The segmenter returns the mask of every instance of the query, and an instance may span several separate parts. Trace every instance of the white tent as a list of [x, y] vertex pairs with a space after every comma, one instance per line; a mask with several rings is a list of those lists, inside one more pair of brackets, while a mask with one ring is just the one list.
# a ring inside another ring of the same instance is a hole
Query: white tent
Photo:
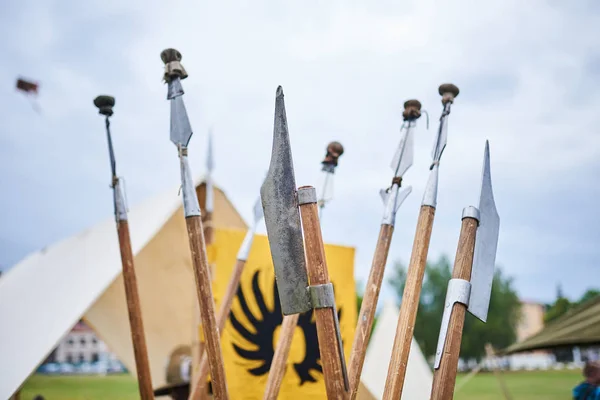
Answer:
[[[0, 399], [10, 397], [45, 358], [78, 320], [82, 317], [134, 375], [136, 371], [124, 290], [119, 245], [114, 218], [110, 218], [77, 235], [61, 241], [28, 256], [3, 275], [0, 284]], [[181, 200], [176, 187], [131, 209], [129, 223], [137, 279], [153, 384], [160, 387], [165, 381], [165, 366], [170, 353], [177, 345], [191, 343], [194, 321], [195, 286]], [[224, 228], [248, 229], [246, 224], [222, 191], [215, 186], [214, 222]], [[205, 184], [197, 184], [196, 189], [202, 207], [204, 202]]]
[[[114, 218], [110, 218], [88, 230], [31, 254], [4, 274], [0, 280], [0, 319], [2, 326], [0, 337], [0, 398], [9, 398], [38, 365], [52, 350], [57, 343], [122, 272], [118, 240]], [[181, 200], [175, 195], [178, 190], [174, 189], [137, 207], [130, 212], [129, 216], [133, 254], [137, 254], [153, 237], [179, 206]]]
[[[383, 395], [398, 320], [399, 310], [393, 303], [385, 303], [370, 340], [361, 377], [361, 382], [375, 398], [381, 399]], [[417, 343], [413, 337], [408, 363], [403, 391], [402, 400], [420, 400], [429, 398], [433, 379], [432, 372]]]

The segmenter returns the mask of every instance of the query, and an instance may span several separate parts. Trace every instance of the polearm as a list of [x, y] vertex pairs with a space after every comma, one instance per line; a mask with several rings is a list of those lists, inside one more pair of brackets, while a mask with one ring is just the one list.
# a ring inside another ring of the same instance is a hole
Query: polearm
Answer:
[[512, 400], [512, 397], [510, 393], [502, 375], [501, 367], [498, 364], [496, 355], [492, 345], [486, 342], [485, 347], [486, 354], [488, 358], [493, 364], [492, 368], [493, 372], [497, 379], [505, 400]]
[[[212, 132], [209, 130], [206, 163], [207, 172], [205, 178], [205, 201], [203, 219], [203, 223], [205, 242], [206, 246], [212, 245], [214, 236], [213, 218], [214, 206], [214, 190], [212, 177], [214, 165], [212, 142]], [[205, 346], [204, 340], [200, 340], [200, 336], [202, 331], [200, 311], [198, 302], [194, 302], [195, 309], [194, 313], [195, 319], [194, 324], [192, 346], [192, 381], [190, 393], [196, 392], [196, 386], [200, 381], [201, 377], [200, 366]], [[211, 281], [215, 279], [215, 272], [209, 263], [209, 270], [211, 274]], [[199, 395], [197, 400], [201, 400], [206, 396]], [[218, 330], [222, 333], [222, 327]], [[207, 376], [205, 372], [203, 376]]]
[[499, 229], [499, 217], [496, 209], [491, 181], [489, 145], [486, 140], [482, 176], [481, 189], [478, 208], [471, 206], [464, 208], [462, 215], [462, 223], [452, 277], [448, 285], [434, 365], [434, 373], [431, 400], [451, 400], [453, 397], [465, 315], [467, 310], [481, 321], [486, 322], [493, 280]]
[[454, 84], [444, 84], [439, 87], [439, 92], [442, 97], [443, 110], [440, 120], [439, 128], [433, 150], [429, 178], [426, 186], [418, 220], [407, 276], [391, 358], [384, 391], [383, 400], [395, 400], [400, 398], [403, 387], [419, 301], [426, 263], [437, 200], [439, 162], [447, 141], [447, 122], [454, 99], [459, 94], [459, 89]]
[[[236, 262], [224, 296], [221, 302], [217, 316], [217, 322], [219, 334], [223, 333], [227, 319], [228, 319], [234, 299], [239, 287], [242, 274], [251, 249], [257, 227], [263, 216], [263, 209], [259, 198], [256, 202], [253, 209], [253, 222], [246, 234], [241, 246], [238, 252]], [[194, 383], [189, 399], [196, 400], [200, 400], [207, 390], [206, 385], [206, 380], [208, 372], [208, 362], [206, 353], [200, 355], [201, 358], [197, 380]]]
[[165, 65], [164, 79], [168, 85], [168, 93], [167, 98], [171, 104], [170, 139], [177, 146], [180, 160], [182, 190], [184, 211], [186, 222], [195, 278], [202, 325], [205, 339], [213, 385], [215, 399], [228, 399], [223, 359], [217, 327], [214, 306], [209, 268], [206, 251], [200, 208], [188, 161], [188, 151], [187, 146], [192, 135], [192, 130], [182, 97], [184, 92], [180, 81], [188, 76], [180, 61], [182, 57], [179, 51], [172, 49], [166, 49], [161, 54], [161, 58]]
[[140, 397], [143, 400], [150, 400], [154, 398], [147, 349], [144, 331], [136, 276], [134, 266], [134, 258], [131, 246], [127, 212], [121, 182], [116, 173], [116, 164], [112, 142], [109, 117], [113, 115], [113, 108], [116, 100], [110, 96], [102, 95], [95, 98], [94, 104], [99, 110], [99, 114], [105, 116], [106, 129], [112, 176], [113, 199], [120, 249], [124, 284], [136, 367]]
[[[272, 256], [283, 315], [299, 314], [314, 309], [319, 347], [327, 395], [327, 399], [346, 399], [349, 389], [333, 286], [330, 282], [325, 257], [318, 215], [317, 198], [314, 187], [307, 186], [296, 189], [293, 164], [282, 87], [278, 86], [276, 94], [272, 155], [268, 175], [260, 190], [269, 243]], [[306, 246], [306, 254], [303, 242], [303, 233]]]
[[320, 198], [317, 203], [319, 208], [319, 218], [321, 219], [323, 210], [326, 204], [330, 200], [329, 196], [332, 191], [333, 183], [333, 175], [338, 164], [338, 160], [344, 151], [342, 144], [336, 141], [334, 141], [329, 143], [326, 149], [326, 155], [323, 161], [321, 162], [322, 166], [322, 171], [324, 174], [324, 181]]
[[214, 228], [213, 223], [214, 201], [214, 189], [212, 176], [214, 167], [213, 149], [212, 142], [212, 132], [209, 132], [208, 141], [208, 148], [206, 162], [207, 173], [205, 179], [205, 186], [206, 190], [205, 197], [205, 213], [203, 217], [203, 222], [205, 237], [205, 241], [207, 245], [213, 243]]
[[[285, 366], [290, 351], [294, 333], [299, 319], [299, 314], [294, 314], [290, 315], [285, 315], [283, 319], [278, 341], [275, 350], [263, 398], [265, 400], [276, 400], [280, 392], [281, 386], [286, 370]], [[322, 163], [322, 170], [325, 175], [321, 198], [317, 203], [319, 207], [319, 220], [322, 214], [322, 210], [329, 199], [326, 198], [333, 180], [333, 175], [338, 164], [338, 159], [343, 154], [344, 149], [341, 143], [333, 141], [327, 146], [326, 155]]]
[[385, 208], [375, 252], [358, 319], [350, 360], [349, 373], [351, 392], [351, 399], [355, 399], [357, 395], [365, 356], [371, 333], [373, 322], [386, 264], [394, 228], [396, 213], [402, 203], [411, 192], [412, 188], [408, 186], [400, 192], [403, 174], [412, 166], [414, 151], [414, 132], [417, 120], [421, 115], [421, 103], [417, 100], [409, 100], [404, 103], [402, 134], [399, 146], [392, 161], [391, 167], [394, 172], [391, 188], [381, 192]]

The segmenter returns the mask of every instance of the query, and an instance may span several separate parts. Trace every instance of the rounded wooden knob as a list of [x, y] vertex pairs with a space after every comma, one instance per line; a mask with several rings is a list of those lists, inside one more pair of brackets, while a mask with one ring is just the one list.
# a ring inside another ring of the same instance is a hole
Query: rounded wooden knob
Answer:
[[342, 144], [336, 141], [334, 141], [329, 143], [326, 149], [326, 155], [322, 163], [324, 165], [328, 165], [334, 167], [338, 165], [338, 161], [339, 157], [343, 154], [344, 148]]
[[177, 50], [172, 48], [164, 49], [161, 53], [161, 59], [163, 63], [167, 64], [170, 62], [177, 61], [177, 62], [181, 61], [182, 57], [181, 53]]
[[421, 108], [422, 106], [419, 100], [412, 99], [407, 101], [404, 104], [404, 110], [402, 115], [403, 115], [404, 120], [414, 119], [418, 119], [421, 115]]
[[456, 85], [449, 83], [445, 84], [440, 85], [439, 89], [439, 93], [442, 97], [442, 103], [445, 104], [449, 101], [453, 101], [455, 97], [457, 97], [459, 93], [459, 89]]
[[113, 113], [113, 108], [115, 104], [115, 98], [111, 96], [105, 95], [98, 95], [94, 100], [94, 105], [99, 108], [99, 113], [106, 116], [111, 116]]

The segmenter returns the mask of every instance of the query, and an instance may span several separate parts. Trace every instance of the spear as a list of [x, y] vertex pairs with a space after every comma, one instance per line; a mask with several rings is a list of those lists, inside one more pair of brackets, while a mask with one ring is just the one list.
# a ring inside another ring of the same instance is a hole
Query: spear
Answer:
[[324, 181], [321, 196], [317, 203], [319, 207], [319, 220], [322, 216], [322, 211], [327, 202], [331, 200], [331, 194], [333, 190], [333, 176], [335, 172], [335, 168], [337, 167], [339, 157], [343, 154], [344, 150], [342, 144], [336, 141], [334, 141], [329, 143], [326, 149], [326, 155], [323, 161], [321, 162], [322, 166], [322, 171], [324, 174]]
[[358, 322], [351, 353], [349, 370], [351, 393], [351, 399], [355, 399], [357, 395], [367, 347], [370, 337], [375, 313], [388, 255], [394, 228], [396, 213], [400, 206], [413, 189], [409, 186], [401, 191], [402, 175], [412, 166], [414, 149], [414, 132], [417, 120], [421, 115], [421, 103], [417, 100], [409, 100], [404, 103], [403, 123], [401, 128], [402, 136], [397, 150], [391, 164], [394, 174], [391, 187], [381, 192], [385, 208], [371, 269], [359, 315]]
[[[206, 246], [211, 245], [214, 237], [213, 228], [214, 194], [212, 176], [214, 166], [212, 142], [212, 132], [209, 130], [206, 163], [207, 173], [205, 179], [205, 202], [203, 220], [204, 233]], [[199, 336], [202, 329], [200, 311], [198, 302], [194, 302], [195, 310], [194, 312], [195, 318], [193, 333], [192, 360], [193, 367], [191, 392], [196, 392], [196, 386], [200, 381], [200, 376], [207, 376], [201, 374], [200, 369], [201, 360], [204, 353], [204, 340], [200, 340]], [[211, 265], [209, 265], [211, 276], [211, 280], [214, 280], [215, 275]], [[199, 400], [203, 397], [199, 395]]]
[[478, 208], [471, 206], [464, 208], [462, 215], [462, 223], [452, 277], [448, 285], [434, 365], [434, 373], [431, 400], [452, 400], [454, 390], [465, 315], [466, 310], [485, 323], [487, 319], [492, 286], [499, 230], [499, 217], [496, 209], [491, 181], [489, 144], [486, 140], [482, 173], [481, 189]]
[[128, 310], [139, 388], [140, 398], [144, 400], [154, 399], [147, 349], [141, 312], [141, 308], [135, 271], [128, 223], [128, 219], [123, 192], [121, 185], [121, 180], [117, 177], [115, 157], [111, 138], [109, 117], [113, 115], [113, 108], [115, 104], [114, 97], [103, 95], [94, 98], [94, 104], [99, 110], [99, 114], [105, 115], [105, 121], [112, 176], [113, 200], [122, 264], [125, 292]]
[[[293, 314], [284, 316], [277, 345], [274, 353], [263, 399], [266, 400], [274, 400], [278, 397], [285, 371], [285, 365], [290, 351], [294, 333], [299, 319], [299, 314]], [[322, 171], [325, 175], [321, 198], [317, 203], [319, 207], [319, 220], [322, 214], [322, 211], [327, 201], [331, 199], [326, 197], [331, 193], [331, 188], [333, 179], [333, 175], [338, 164], [338, 159], [343, 154], [344, 149], [341, 143], [333, 141], [327, 146], [326, 155], [322, 163]]]
[[[238, 253], [236, 262], [224, 296], [217, 315], [218, 333], [222, 334], [227, 320], [229, 316], [232, 304], [239, 287], [241, 276], [250, 252], [256, 230], [263, 216], [263, 210], [259, 198], [256, 202], [253, 209], [253, 222], [246, 234]], [[201, 358], [198, 376], [194, 384], [194, 388], [190, 394], [190, 399], [197, 400], [201, 399], [206, 392], [206, 379], [208, 371], [208, 362], [206, 354], [200, 354]]]
[[[349, 388], [333, 288], [329, 279], [318, 215], [317, 197], [314, 187], [306, 186], [296, 189], [294, 171], [282, 87], [278, 86], [276, 94], [273, 142], [271, 162], [267, 177], [261, 188], [261, 197], [269, 242], [283, 315], [299, 314], [314, 309], [319, 347], [327, 395], [328, 399], [346, 399]], [[303, 242], [303, 232], [306, 246], [306, 254]]]
[[228, 398], [222, 354], [216, 322], [209, 269], [207, 257], [200, 209], [188, 161], [188, 144], [193, 132], [188, 117], [182, 97], [184, 92], [180, 81], [188, 76], [180, 61], [182, 57], [179, 51], [170, 48], [165, 50], [161, 54], [161, 58], [165, 66], [164, 80], [168, 83], [168, 93], [167, 98], [171, 103], [170, 139], [177, 146], [180, 162], [184, 212], [186, 222], [196, 284], [202, 326], [206, 343], [211, 375], [213, 379], [213, 387], [216, 399], [224, 399]]
[[213, 243], [213, 236], [214, 232], [213, 225], [214, 199], [214, 192], [212, 175], [214, 167], [212, 139], [212, 132], [209, 132], [208, 139], [208, 148], [206, 162], [207, 174], [205, 178], [206, 185], [205, 204], [205, 214], [203, 219], [203, 223], [205, 235], [205, 240], [207, 245]]
[[433, 150], [429, 177], [426, 187], [419, 215], [407, 276], [391, 358], [384, 391], [383, 399], [388, 400], [397, 399], [401, 397], [411, 344], [424, 274], [434, 218], [437, 199], [438, 178], [439, 162], [447, 141], [447, 125], [452, 103], [460, 91], [454, 84], [442, 84], [439, 88], [439, 92], [442, 97], [443, 110], [440, 120], [439, 128]]

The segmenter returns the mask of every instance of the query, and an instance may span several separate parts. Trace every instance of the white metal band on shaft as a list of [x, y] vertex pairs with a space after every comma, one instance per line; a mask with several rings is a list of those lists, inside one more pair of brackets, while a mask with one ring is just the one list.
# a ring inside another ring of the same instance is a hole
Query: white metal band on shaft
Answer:
[[423, 197], [422, 205], [430, 206], [435, 208], [437, 204], [438, 177], [439, 173], [439, 166], [436, 162], [432, 167], [430, 173]]
[[438, 369], [440, 365], [445, 345], [452, 311], [455, 303], [461, 303], [468, 307], [471, 290], [471, 282], [461, 279], [450, 279], [448, 286], [447, 293], [444, 305], [444, 308], [435, 356], [434, 369]]
[[312, 308], [335, 308], [335, 298], [334, 296], [333, 285], [330, 283], [326, 284], [312, 285], [307, 287], [311, 300]]
[[201, 212], [197, 196], [193, 182], [187, 156], [181, 154], [180, 157], [182, 190], [184, 211], [185, 217], [200, 216]]
[[256, 228], [256, 226], [252, 225], [246, 234], [238, 252], [237, 256], [237, 260], [242, 261], [247, 261], [252, 245]]
[[205, 211], [208, 213], [212, 213], [214, 210], [214, 187], [212, 179], [212, 178], [209, 174], [205, 180], [206, 183], [205, 188], [206, 186], [205, 203]]
[[462, 219], [468, 218], [472, 218], [478, 221], [479, 223], [480, 219], [480, 213], [478, 209], [476, 207], [472, 206], [468, 206], [463, 209], [462, 215]]
[[317, 198], [316, 189], [313, 187], [302, 187], [297, 190], [297, 194], [298, 202], [299, 205], [317, 203]]
[[116, 182], [113, 188], [114, 203], [115, 215], [116, 221], [125, 221], [128, 219], [127, 214], [126, 206], [124, 198], [123, 190], [121, 189], [120, 180], [116, 180]]
[[339, 322], [332, 283], [323, 284], [308, 286], [307, 289], [309, 293], [311, 301], [311, 305], [313, 309], [324, 308], [331, 308], [333, 316], [337, 339], [338, 347], [338, 353], [340, 358], [345, 388], [347, 392], [350, 386], [349, 380], [343, 347]]
[[394, 183], [387, 194], [387, 200], [385, 203], [384, 213], [383, 215], [382, 224], [394, 226], [396, 215], [396, 203], [398, 195], [399, 189], [399, 184]]

